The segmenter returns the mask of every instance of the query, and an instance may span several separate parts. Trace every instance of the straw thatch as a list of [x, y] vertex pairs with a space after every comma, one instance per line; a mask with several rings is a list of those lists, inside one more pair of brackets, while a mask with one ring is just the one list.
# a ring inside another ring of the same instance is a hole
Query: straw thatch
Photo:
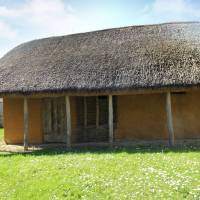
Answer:
[[117, 91], [155, 88], [170, 87], [181, 87], [198, 86], [200, 83], [200, 23], [170, 23], [166, 24], [127, 27], [77, 34], [59, 37], [55, 37], [32, 41], [21, 45], [15, 48], [3, 57], [0, 61], [0, 94], [20, 93], [22, 94], [42, 92], [76, 92], [83, 91], [87, 92], [96, 91], [100, 92], [107, 91]]

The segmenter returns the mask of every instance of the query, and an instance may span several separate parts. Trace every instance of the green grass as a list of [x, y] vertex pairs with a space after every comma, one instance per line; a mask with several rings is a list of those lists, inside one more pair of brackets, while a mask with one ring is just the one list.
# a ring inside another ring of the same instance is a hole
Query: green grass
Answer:
[[171, 149], [159, 146], [151, 147], [138, 147], [136, 148], [116, 148], [112, 150], [108, 149], [88, 148], [76, 149], [68, 152], [61, 150], [40, 151], [28, 154], [0, 154], [0, 199], [12, 200], [13, 199], [25, 200], [44, 199], [97, 199], [160, 199], [200, 199], [200, 146], [184, 146]]

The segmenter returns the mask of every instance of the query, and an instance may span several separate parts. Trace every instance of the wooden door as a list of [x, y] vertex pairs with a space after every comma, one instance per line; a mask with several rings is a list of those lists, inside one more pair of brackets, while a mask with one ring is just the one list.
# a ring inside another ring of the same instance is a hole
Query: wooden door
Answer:
[[43, 122], [44, 142], [46, 143], [66, 143], [67, 137], [67, 127], [66, 112], [65, 99], [64, 97], [61, 97], [57, 98], [45, 98], [43, 101]]

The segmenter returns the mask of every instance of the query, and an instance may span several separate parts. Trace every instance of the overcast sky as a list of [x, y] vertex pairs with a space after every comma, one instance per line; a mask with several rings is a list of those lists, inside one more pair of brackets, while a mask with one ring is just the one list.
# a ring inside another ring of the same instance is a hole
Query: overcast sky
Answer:
[[21, 43], [27, 41], [39, 38], [60, 35], [64, 35], [73, 33], [89, 31], [108, 28], [125, 26], [143, 24], [149, 24], [176, 21], [200, 21], [200, 1], [196, 0], [14, 0], [0, 0], [0, 57], [12, 48]]

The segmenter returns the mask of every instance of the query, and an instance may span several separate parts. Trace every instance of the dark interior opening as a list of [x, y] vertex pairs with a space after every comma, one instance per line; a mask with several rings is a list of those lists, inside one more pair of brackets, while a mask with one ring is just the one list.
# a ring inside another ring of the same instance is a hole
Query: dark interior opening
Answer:
[[[77, 135], [77, 141], [78, 143], [85, 142], [85, 143], [90, 142], [107, 142], [108, 140], [108, 133], [109, 135], [108, 126], [108, 96], [88, 96], [86, 97], [77, 97], [77, 102], [76, 100], [77, 108], [77, 116], [78, 114], [77, 121], [78, 128]], [[117, 98], [113, 96], [113, 116], [114, 124], [116, 123], [117, 119], [116, 109], [117, 107]]]

